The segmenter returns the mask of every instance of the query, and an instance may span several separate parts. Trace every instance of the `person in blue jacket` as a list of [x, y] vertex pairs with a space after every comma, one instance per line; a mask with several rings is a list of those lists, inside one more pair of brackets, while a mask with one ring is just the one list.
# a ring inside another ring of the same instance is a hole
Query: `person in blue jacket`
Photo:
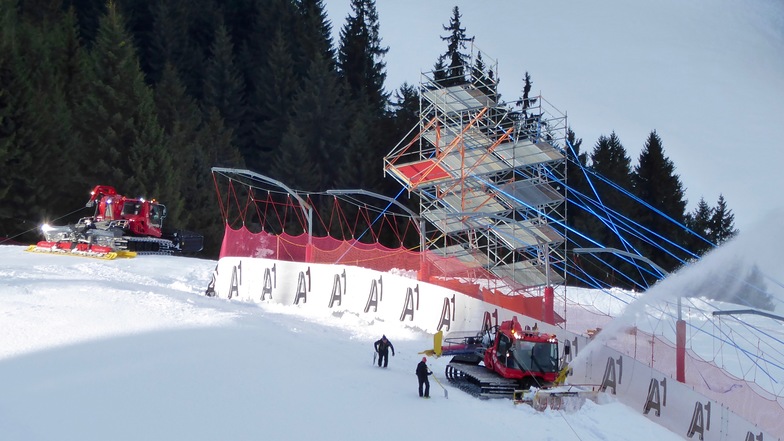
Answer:
[[375, 349], [378, 354], [378, 366], [382, 368], [382, 359], [383, 361], [383, 367], [386, 368], [388, 364], [388, 353], [391, 348], [392, 354], [393, 357], [396, 354], [393, 346], [384, 334], [383, 334], [381, 339], [376, 341], [374, 344]]
[[[427, 358], [423, 357], [421, 361], [418, 364], [416, 370], [416, 374], [418, 378], [419, 386], [418, 392], [420, 397], [429, 398], [429, 388], [430, 390], [429, 380], [428, 376], [433, 374], [426, 365]], [[423, 393], [423, 385], [424, 387], [424, 396]]]

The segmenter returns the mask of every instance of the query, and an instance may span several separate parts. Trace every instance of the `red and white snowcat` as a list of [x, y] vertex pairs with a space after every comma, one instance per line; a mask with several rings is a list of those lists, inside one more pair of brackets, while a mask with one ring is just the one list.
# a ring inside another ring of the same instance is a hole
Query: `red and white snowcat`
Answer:
[[449, 382], [468, 393], [481, 398], [511, 398], [517, 403], [526, 402], [541, 410], [546, 407], [561, 408], [563, 397], [595, 398], [595, 392], [569, 386], [562, 386], [569, 366], [561, 366], [558, 341], [555, 335], [522, 328], [516, 317], [495, 326], [486, 326], [479, 332], [466, 335], [451, 334], [445, 338], [441, 330], [434, 337], [434, 349], [422, 352], [429, 355], [453, 357], [445, 369], [445, 375]]
[[107, 259], [113, 259], [117, 257], [133, 257], [139, 254], [151, 254], [168, 255], [200, 252], [203, 247], [203, 236], [196, 233], [179, 230], [171, 230], [163, 228], [163, 221], [167, 214], [165, 206], [154, 199], [132, 198], [118, 194], [114, 187], [99, 185], [93, 189], [86, 206], [96, 208], [93, 216], [81, 218], [76, 224], [64, 226], [54, 226], [44, 225], [40, 228], [46, 240], [29, 247], [28, 251], [60, 253]]

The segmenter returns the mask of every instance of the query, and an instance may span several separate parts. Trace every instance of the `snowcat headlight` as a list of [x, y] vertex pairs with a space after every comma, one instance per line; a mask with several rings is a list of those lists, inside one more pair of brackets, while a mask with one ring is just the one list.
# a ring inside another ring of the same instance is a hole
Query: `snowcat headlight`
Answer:
[[40, 226], [42, 227], [40, 227], [43, 232], [47, 232], [52, 230], [53, 228], [47, 223], [45, 223]]

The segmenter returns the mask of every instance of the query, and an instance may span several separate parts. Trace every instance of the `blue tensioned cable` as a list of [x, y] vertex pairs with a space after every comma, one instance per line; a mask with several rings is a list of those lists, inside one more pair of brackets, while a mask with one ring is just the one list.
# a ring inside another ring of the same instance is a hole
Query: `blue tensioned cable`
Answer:
[[[551, 223], [574, 233], [589, 240], [591, 242], [601, 247], [602, 245], [570, 227], [563, 222], [545, 213], [540, 212], [537, 208], [532, 206], [507, 192], [493, 183], [483, 179], [476, 179], [480, 182], [497, 192], [527, 208], [535, 211], [539, 213]], [[638, 268], [648, 272], [655, 277], [657, 276], [648, 269], [640, 266], [627, 257], [619, 256], [621, 259], [626, 260], [633, 265]], [[627, 275], [619, 271], [618, 273], [631, 280]], [[607, 265], [611, 267], [609, 264], [603, 261]], [[661, 278], [661, 274], [657, 277]]]
[[570, 160], [570, 162], [579, 166], [583, 169], [585, 173], [589, 173], [620, 192], [649, 209], [653, 211], [677, 226], [704, 241], [714, 247], [717, 246], [716, 245], [692, 230], [685, 225], [677, 221], [638, 197], [631, 192], [593, 170], [583, 167], [582, 165]]
[[[620, 218], [637, 226], [647, 232], [662, 240], [680, 250], [695, 257], [698, 257], [678, 244], [667, 238], [632, 220], [627, 217], [622, 215], [611, 209], [602, 206], [601, 201], [596, 201], [585, 195], [573, 188], [566, 185], [563, 181], [558, 179], [557, 176], [550, 176], [550, 178], [563, 185], [569, 190], [589, 200], [593, 204], [611, 212]], [[648, 242], [655, 247], [667, 252], [682, 263], [686, 262], [671, 253], [648, 238]], [[678, 224], [679, 227], [688, 230], [686, 226]], [[619, 236], [619, 240], [625, 240], [624, 238]], [[600, 178], [601, 175], [593, 173]], [[612, 182], [604, 180], [608, 183]]]
[[784, 345], [784, 340], [781, 339], [773, 335], [753, 324], [744, 321], [738, 320], [742, 323], [753, 330], [757, 332], [755, 333], [758, 333], [753, 335], [761, 334], [772, 339], [776, 342]]
[[[602, 209], [607, 216], [602, 216], [590, 209], [584, 204], [577, 204], [582, 208], [586, 209], [590, 213], [610, 228], [621, 241], [628, 253], [631, 248], [635, 254], [640, 255], [618, 231], [617, 223], [613, 221], [610, 212], [617, 213], [605, 206], [600, 202], [597, 203], [586, 196], [589, 200], [593, 201], [594, 205]], [[638, 233], [627, 227], [625, 230], [635, 235], [639, 238], [657, 248], [661, 249], [683, 263], [683, 261], [669, 251], [665, 249], [647, 237]], [[564, 187], [581, 196], [582, 194], [568, 186], [558, 177], [554, 175], [551, 171], [547, 170], [550, 179], [554, 182], [561, 183]], [[662, 236], [652, 232], [644, 226], [637, 224], [640, 227], [654, 234], [678, 247], [678, 245], [670, 241]], [[635, 262], [626, 261], [630, 263], [639, 271], [644, 268]], [[624, 220], [630, 222], [634, 222], [623, 216], [617, 215], [618, 220]], [[664, 277], [661, 273], [657, 278]], [[590, 182], [589, 178], [586, 174], [586, 179]], [[529, 208], [536, 209], [529, 206]], [[582, 168], [581, 164], [578, 165]], [[685, 252], [689, 251], [684, 249]], [[575, 231], [570, 229], [569, 231]]]
[[[598, 282], [593, 289], [597, 289], [610, 296], [625, 304], [629, 304], [630, 302], [623, 299], [608, 291], [607, 292], [607, 287], [602, 287], [598, 285]], [[593, 277], [586, 273], [584, 273], [588, 278], [589, 276], [592, 280], [594, 278]], [[556, 268], [561, 269], [560, 265], [556, 265], [555, 264]], [[579, 277], [573, 274], [573, 275], [575, 278]]]
[[[600, 207], [606, 210], [606, 207], [601, 200], [601, 198], [592, 181], [588, 175], [586, 169], [582, 165], [575, 161], [574, 162], [578, 165], [591, 189], [596, 197]], [[609, 226], [620, 240], [626, 251], [631, 251], [629, 250], [634, 248], [619, 234], [612, 223], [610, 222]], [[577, 155], [570, 141], [567, 139], [565, 140], [573, 156], [571, 157], [577, 158]], [[569, 157], [567, 154], [567, 161]], [[569, 188], [567, 185], [567, 189]]]
[[[731, 337], [719, 328], [719, 331], [727, 340], [719, 338], [718, 340], [731, 346], [735, 348], [745, 355], [749, 360], [771, 379], [775, 383], [779, 382], [764, 368], [758, 363], [757, 359], [762, 358], [757, 355], [752, 353], [745, 349], [735, 344]], [[780, 369], [784, 369], [784, 365], [780, 365], [769, 360], [763, 359], [766, 362]]]
[[[653, 233], [651, 230], [632, 221], [626, 217], [608, 208], [610, 215], [616, 218], [615, 224], [623, 231], [630, 234], [648, 244], [663, 251], [670, 256], [677, 260], [682, 264], [687, 262], [659, 244], [651, 239], [651, 237], [642, 233], [639, 229], [634, 229], [630, 222], [643, 230], [663, 239], [666, 242], [675, 246], [694, 258], [698, 257], [697, 255], [656, 233]], [[582, 208], [593, 215], [594, 211], [588, 206], [577, 203], [577, 201], [570, 199], [578, 208]], [[582, 197], [582, 194], [575, 190], [573, 191], [578, 197]], [[597, 202], [591, 201], [592, 205]]]
[[[621, 216], [616, 223], [616, 225], [619, 225], [623, 231], [629, 233], [632, 237], [636, 237], [642, 241], [648, 243], [650, 239], [641, 234], [637, 231], [631, 228], [624, 222], [621, 222], [624, 220]], [[573, 203], [572, 204], [578, 208], [585, 210], [588, 214], [594, 214], [594, 211], [590, 207], [577, 203], [571, 199], [567, 200]], [[639, 271], [648, 267], [639, 266], [636, 262], [632, 262], [628, 259], [623, 259], [628, 262], [633, 264]], [[651, 274], [660, 279], [665, 276], [662, 274], [658, 271], [659, 270], [654, 268], [657, 274]], [[652, 272], [646, 271], [650, 274]], [[637, 255], [641, 255], [638, 252]]]
[[[557, 176], [551, 175], [550, 178], [563, 185], [571, 192], [579, 196], [583, 205], [587, 203], [582, 199], [586, 199], [596, 206], [600, 207], [607, 212], [613, 212], [619, 219], [623, 219], [636, 225], [640, 228], [691, 255], [696, 258], [697, 256], [676, 243], [640, 224], [604, 206], [600, 201], [596, 201], [567, 185], [561, 180]], [[684, 264], [685, 262], [646, 236], [637, 233], [638, 237], [656, 248], [661, 249]], [[625, 190], [604, 178], [596, 172], [590, 172], [594, 175], [618, 189], [622, 190], [628, 194]], [[592, 210], [589, 211], [606, 224], [608, 223], [602, 217], [598, 215]], [[616, 227], [615, 232], [621, 241], [625, 241], [625, 238], [619, 234]], [[583, 169], [585, 173], [589, 172], [581, 164], [570, 161]], [[683, 228], [689, 230], [684, 225], [679, 225]], [[610, 219], [610, 223], [615, 224]]]

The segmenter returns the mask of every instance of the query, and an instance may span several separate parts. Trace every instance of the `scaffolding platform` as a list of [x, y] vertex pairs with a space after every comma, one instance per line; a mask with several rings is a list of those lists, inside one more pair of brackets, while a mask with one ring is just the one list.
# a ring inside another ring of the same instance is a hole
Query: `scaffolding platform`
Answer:
[[[450, 66], [449, 73], [464, 72], [465, 76], [446, 78], [446, 71], [423, 73], [420, 85], [420, 120], [413, 140], [409, 137], [384, 158], [385, 172], [393, 177], [409, 192], [418, 195], [421, 216], [432, 230], [433, 240], [428, 241], [428, 251], [442, 258], [454, 257], [468, 268], [485, 268], [495, 275], [525, 288], [561, 284], [565, 278], [565, 196], [566, 164], [564, 147], [567, 131], [566, 117], [540, 97], [517, 100], [511, 104], [500, 102], [492, 72], [497, 72], [497, 64], [471, 44], [471, 53], [462, 69]], [[474, 62], [480, 55], [484, 69], [476, 69]], [[516, 104], [523, 101], [531, 105], [521, 110]]]

